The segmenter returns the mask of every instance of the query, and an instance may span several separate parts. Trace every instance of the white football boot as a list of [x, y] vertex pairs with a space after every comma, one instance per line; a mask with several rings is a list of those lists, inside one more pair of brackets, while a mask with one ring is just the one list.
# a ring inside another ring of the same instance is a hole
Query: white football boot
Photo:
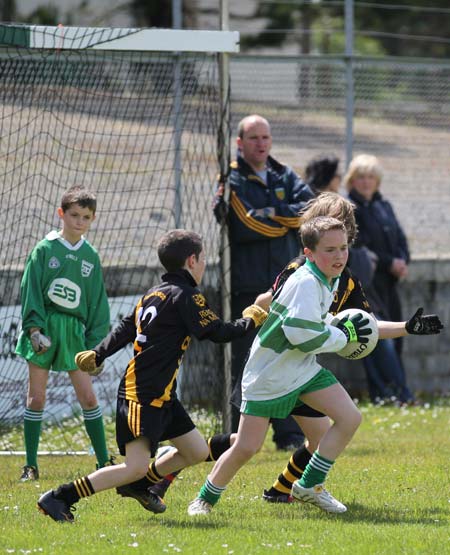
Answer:
[[292, 494], [293, 498], [303, 503], [309, 503], [316, 506], [329, 513], [342, 513], [347, 511], [347, 507], [336, 499], [324, 488], [323, 484], [318, 484], [310, 488], [305, 488], [300, 485], [299, 481], [294, 481], [292, 488]]
[[201, 498], [196, 498], [189, 504], [188, 509], [188, 513], [190, 516], [205, 515], [209, 514], [212, 510], [212, 505], [203, 499]]

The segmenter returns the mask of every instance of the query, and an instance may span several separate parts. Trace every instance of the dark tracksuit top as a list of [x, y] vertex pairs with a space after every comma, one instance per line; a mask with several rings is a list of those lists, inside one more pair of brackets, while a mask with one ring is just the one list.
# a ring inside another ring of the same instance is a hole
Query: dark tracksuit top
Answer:
[[[309, 200], [315, 197], [309, 186], [298, 177], [293, 170], [269, 156], [267, 163], [267, 184], [263, 181], [245, 161], [242, 157], [238, 156], [236, 161], [232, 163], [229, 177], [230, 199], [227, 211], [227, 221], [230, 243], [231, 267], [231, 287], [233, 293], [257, 293], [267, 291], [280, 271], [299, 252], [300, 244], [298, 233], [300, 222], [299, 212]], [[217, 219], [221, 222], [225, 202], [222, 196], [215, 196], [214, 211]], [[275, 210], [275, 216], [261, 215], [254, 212], [272, 206]]]

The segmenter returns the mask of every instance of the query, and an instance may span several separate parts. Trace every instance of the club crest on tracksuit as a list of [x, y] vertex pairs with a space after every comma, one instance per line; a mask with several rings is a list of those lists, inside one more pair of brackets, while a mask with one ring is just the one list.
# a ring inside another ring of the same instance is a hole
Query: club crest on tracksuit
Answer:
[[196, 294], [192, 296], [192, 297], [196, 305], [200, 307], [204, 307], [206, 305], [206, 301], [205, 297], [201, 294]]
[[52, 269], [56, 269], [60, 267], [60, 263], [58, 259], [54, 256], [50, 258], [48, 265], [48, 267]]
[[285, 193], [285, 189], [283, 188], [275, 188], [275, 194], [278, 199], [279, 200], [281, 201], [285, 199], [286, 194]]

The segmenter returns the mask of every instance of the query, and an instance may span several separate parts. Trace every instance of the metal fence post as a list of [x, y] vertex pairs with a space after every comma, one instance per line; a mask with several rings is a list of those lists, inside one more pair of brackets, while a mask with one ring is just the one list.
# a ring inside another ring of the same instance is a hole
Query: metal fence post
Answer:
[[[230, 117], [230, 100], [229, 93], [230, 87], [229, 64], [229, 53], [221, 53], [219, 66], [220, 76], [220, 89], [221, 121], [219, 127], [221, 149], [219, 149], [220, 169], [222, 175], [227, 175], [229, 167], [230, 145], [229, 127]], [[231, 304], [230, 253], [228, 239], [227, 227], [225, 223], [221, 226], [220, 248], [221, 286], [222, 317], [226, 321], [231, 319]], [[231, 408], [230, 404], [231, 386], [231, 344], [227, 343], [223, 345], [223, 357], [224, 395], [222, 408], [223, 414], [223, 428], [225, 432], [231, 432]], [[220, 27], [222, 31], [229, 30], [229, 5], [228, 0], [220, 0]], [[225, 197], [227, 201], [228, 191], [226, 187]]]
[[[183, 93], [182, 88], [182, 74], [181, 59], [179, 53], [176, 53], [174, 57], [174, 81], [173, 85], [174, 89], [173, 110], [174, 140], [174, 173], [175, 189], [174, 212], [175, 228], [182, 228], [182, 195], [181, 191], [182, 161], [181, 147], [182, 141], [182, 97]], [[172, 23], [173, 29], [182, 29], [182, 4], [181, 0], [172, 0]]]
[[353, 0], [345, 0], [345, 34], [346, 38], [345, 45], [346, 86], [346, 156], [345, 167], [347, 168], [353, 156], [353, 127], [354, 105], [354, 93], [353, 70], [353, 45], [354, 23], [354, 4]]

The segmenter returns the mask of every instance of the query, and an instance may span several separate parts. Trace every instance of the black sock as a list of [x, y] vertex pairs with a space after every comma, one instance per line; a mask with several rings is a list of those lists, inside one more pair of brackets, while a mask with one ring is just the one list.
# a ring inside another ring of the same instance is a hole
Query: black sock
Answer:
[[229, 449], [231, 445], [230, 443], [231, 433], [225, 434], [217, 434], [209, 438], [208, 442], [209, 450], [209, 454], [205, 461], [216, 461], [223, 453]]
[[135, 481], [127, 485], [135, 489], [142, 490], [147, 489], [164, 478], [156, 471], [155, 462], [157, 461], [153, 461], [150, 465], [147, 473], [145, 477], [141, 479]]
[[91, 483], [87, 476], [86, 476], [72, 482], [68, 484], [64, 484], [60, 486], [55, 490], [54, 494], [55, 498], [60, 499], [66, 501], [69, 505], [73, 505], [81, 498], [87, 497], [94, 494], [95, 492]]
[[301, 477], [305, 468], [312, 456], [304, 445], [297, 449], [291, 457], [287, 465], [272, 486], [267, 492], [270, 495], [290, 494], [293, 482]]

